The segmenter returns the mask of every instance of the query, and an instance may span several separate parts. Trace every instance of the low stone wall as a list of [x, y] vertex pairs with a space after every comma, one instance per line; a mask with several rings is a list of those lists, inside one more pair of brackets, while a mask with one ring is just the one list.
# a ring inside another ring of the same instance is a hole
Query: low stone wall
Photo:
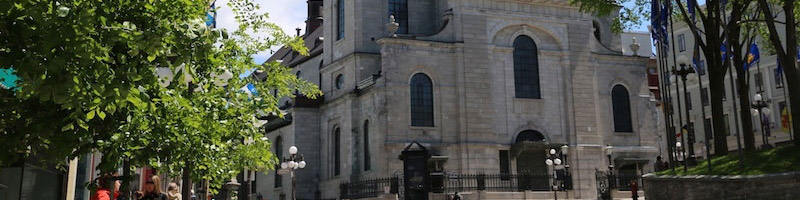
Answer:
[[645, 198], [649, 200], [683, 200], [696, 199], [700, 200], [709, 199], [740, 199], [744, 200], [761, 199], [777, 200], [784, 199], [788, 200], [793, 199], [800, 199], [800, 172], [791, 172], [787, 173], [747, 176], [657, 176], [653, 174], [644, 175]]

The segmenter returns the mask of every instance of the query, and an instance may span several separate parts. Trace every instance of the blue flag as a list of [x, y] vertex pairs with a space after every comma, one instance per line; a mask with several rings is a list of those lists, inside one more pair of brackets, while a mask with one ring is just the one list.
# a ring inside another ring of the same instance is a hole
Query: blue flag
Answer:
[[671, 3], [667, 2], [661, 7], [660, 13], [661, 15], [660, 23], [661, 21], [661, 26], [659, 26], [660, 35], [662, 40], [662, 43], [666, 45], [667, 46], [669, 46], [669, 41], [667, 32], [667, 28], [669, 25], [669, 18], [668, 18], [671, 14], [671, 8], [669, 4]]
[[697, 0], [687, 0], [688, 13], [690, 14], [691, 18], [692, 21], [694, 22], [696, 18], [695, 9], [695, 8], [697, 5]]
[[660, 9], [661, 7], [658, 0], [655, 0], [651, 1], [651, 25], [650, 23], [651, 29], [651, 36], [655, 42], [659, 42], [661, 37], [660, 36], [660, 28], [661, 24], [660, 19]]
[[777, 59], [777, 66], [775, 70], [775, 80], [782, 80], [779, 78], [781, 78], [783, 71], [783, 67], [780, 61], [780, 59]]
[[758, 49], [757, 44], [753, 43], [751, 45], [747, 55], [745, 59], [746, 62], [744, 66], [744, 70], [747, 71], [751, 65], [759, 60], [760, 58], [759, 50]]
[[727, 41], [723, 42], [723, 43], [720, 48], [722, 60], [723, 64], [727, 58]]
[[692, 60], [694, 69], [698, 76], [699, 75], [705, 75], [705, 69], [701, 66], [703, 66], [703, 63], [701, 61], [699, 44], [695, 43], [694, 47]]

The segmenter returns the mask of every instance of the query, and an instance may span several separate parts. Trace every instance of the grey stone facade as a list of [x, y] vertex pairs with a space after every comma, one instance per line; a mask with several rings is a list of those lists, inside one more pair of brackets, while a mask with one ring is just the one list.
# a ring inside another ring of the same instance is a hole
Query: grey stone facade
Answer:
[[[306, 36], [307, 44], [309, 39], [321, 40], [321, 53], [308, 60], [284, 63], [302, 72], [302, 77], [318, 84], [325, 95], [321, 103], [313, 108], [289, 107], [286, 112], [294, 114], [290, 125], [268, 130], [269, 139], [282, 135], [285, 147], [297, 145], [306, 158], [309, 167], [298, 172], [298, 198], [337, 198], [340, 183], [358, 179], [384, 177], [402, 173], [403, 163], [398, 158], [403, 148], [416, 140], [440, 158], [441, 170], [447, 173], [500, 173], [499, 150], [511, 150], [520, 132], [527, 130], [537, 131], [543, 135], [546, 143], [570, 145], [568, 161], [575, 189], [568, 192], [571, 198], [596, 199], [595, 170], [607, 170], [608, 162], [601, 149], [607, 145], [615, 146], [613, 158], [616, 166], [631, 165], [636, 173], [652, 171], [651, 164], [658, 154], [656, 109], [649, 92], [646, 77], [647, 57], [622, 56], [620, 35], [611, 32], [608, 26], [610, 19], [602, 19], [581, 12], [565, 0], [408, 0], [409, 34], [400, 34], [395, 39], [384, 31], [388, 18], [387, 1], [363, 0], [345, 0], [345, 38], [336, 41], [336, 1], [324, 1], [322, 32], [320, 38]], [[513, 40], [520, 35], [531, 36], [538, 48], [541, 99], [514, 98]], [[434, 127], [411, 127], [409, 80], [416, 73], [425, 73], [433, 81]], [[610, 88], [622, 84], [629, 92], [634, 131], [630, 133], [615, 133]], [[284, 176], [283, 187], [274, 188], [274, 173], [258, 175], [258, 191], [270, 199], [277, 199], [281, 193], [289, 195], [289, 176]], [[333, 162], [333, 132], [337, 128], [341, 130], [340, 141], [341, 163]], [[510, 162], [511, 173], [518, 173], [517, 162], [526, 156], [511, 156]], [[370, 169], [365, 171], [364, 143], [369, 143]], [[339, 74], [344, 77], [344, 85], [337, 89], [334, 82]], [[369, 124], [369, 141], [363, 141], [365, 121]], [[593, 36], [593, 23], [602, 34], [599, 40]], [[338, 175], [333, 172], [336, 164], [342, 169]], [[545, 160], [534, 161], [543, 165]], [[279, 53], [272, 57], [286, 56]]]
[[771, 200], [786, 199], [796, 199], [800, 194], [800, 190], [796, 189], [800, 187], [800, 173], [796, 172], [763, 175], [741, 176], [662, 176], [648, 175], [644, 177], [645, 198], [659, 200], [672, 199], [676, 200], [691, 199], [701, 200], [722, 199], [749, 199], [767, 199]]

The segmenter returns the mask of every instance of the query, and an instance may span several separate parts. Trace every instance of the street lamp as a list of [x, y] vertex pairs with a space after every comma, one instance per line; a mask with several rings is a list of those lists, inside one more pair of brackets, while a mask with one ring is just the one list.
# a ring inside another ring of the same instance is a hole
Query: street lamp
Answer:
[[557, 182], [558, 177], [557, 176], [556, 169], [557, 171], [556, 167], [562, 164], [562, 161], [557, 154], [557, 153], [556, 149], [550, 149], [548, 152], [548, 156], [545, 162], [548, 166], [552, 166], [553, 168], [553, 180], [552, 191], [554, 192], [554, 196], [556, 200], [558, 199], [557, 196], [557, 192], [559, 189]]
[[295, 170], [305, 168], [306, 164], [302, 155], [297, 156], [298, 150], [297, 146], [292, 146], [288, 149], [290, 154], [289, 158], [283, 158], [283, 162], [281, 164], [281, 169], [289, 171], [292, 179], [292, 200], [296, 200], [296, 185]]
[[[612, 160], [611, 157], [613, 153], [613, 148], [609, 143], [603, 150], [606, 155], [608, 159], [608, 171], [609, 173], [607, 177], [609, 186], [609, 190], [615, 188], [616, 186], [615, 182], [613, 178], [613, 171], [614, 165]], [[609, 195], [611, 195], [611, 192], [609, 192]], [[613, 197], [609, 197], [612, 199], [613, 199]]]
[[233, 199], [231, 198], [237, 194], [234, 194], [234, 192], [238, 190], [238, 189], [241, 185], [242, 184], [238, 182], [235, 176], [233, 177], [232, 177], [230, 181], [225, 184], [228, 190], [227, 195], [226, 193], [225, 199], [229, 199], [227, 200]]
[[571, 176], [570, 172], [569, 171], [569, 167], [570, 167], [567, 161], [569, 149], [569, 146], [565, 144], [566, 145], [561, 146], [561, 154], [563, 158], [564, 166], [564, 171], [562, 179], [563, 179], [562, 188], [562, 189], [566, 190], [568, 189], [572, 189]]
[[[687, 128], [687, 138], [689, 146], [689, 153], [688, 164], [694, 164], [695, 160], [694, 149], [692, 144], [694, 144], [695, 138], [694, 132], [692, 128], [690, 128], [691, 124], [690, 121], [689, 105], [691, 101], [687, 87], [686, 81], [688, 76], [692, 74], [698, 74], [693, 68], [686, 66], [690, 65], [689, 61], [686, 56], [682, 55], [678, 59], [678, 63], [681, 68], [677, 70], [673, 70], [673, 72], [676, 76], [680, 76], [683, 83], [684, 95], [685, 100], [686, 104], [685, 108], [686, 110], [686, 122], [683, 126]], [[698, 75], [699, 88], [703, 89], [702, 83], [702, 79]], [[705, 116], [705, 109], [701, 102], [701, 108], [702, 116]], [[683, 140], [683, 137], [680, 138]]]
[[764, 100], [760, 92], [754, 96], [754, 103], [751, 105], [753, 109], [751, 111], [754, 116], [758, 116], [760, 118], [760, 122], [762, 133], [762, 143], [763, 141], [762, 149], [768, 149], [772, 147], [769, 143], [768, 140], [770, 134], [769, 119], [769, 115], [771, 115], [771, 111], [769, 108], [769, 104], [770, 100], [766, 99]]

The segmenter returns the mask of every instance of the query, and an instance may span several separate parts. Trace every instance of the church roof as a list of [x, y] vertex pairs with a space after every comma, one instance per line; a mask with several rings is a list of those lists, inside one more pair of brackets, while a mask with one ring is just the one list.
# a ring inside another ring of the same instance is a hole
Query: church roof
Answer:
[[286, 46], [282, 47], [267, 60], [267, 62], [282, 60], [285, 66], [293, 67], [298, 64], [303, 62], [318, 55], [322, 52], [323, 46], [323, 38], [322, 36], [323, 32], [323, 28], [316, 28], [314, 31], [307, 35], [303, 36], [305, 47], [308, 48], [309, 56], [304, 56], [292, 50]]

